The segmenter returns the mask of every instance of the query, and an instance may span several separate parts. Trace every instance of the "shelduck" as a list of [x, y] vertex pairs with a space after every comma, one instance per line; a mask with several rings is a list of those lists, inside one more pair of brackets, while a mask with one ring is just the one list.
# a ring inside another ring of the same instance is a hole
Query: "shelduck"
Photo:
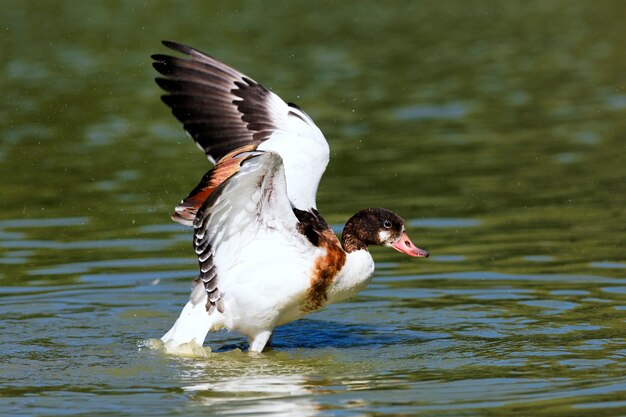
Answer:
[[329, 160], [329, 148], [324, 136], [309, 116], [296, 105], [287, 103], [259, 83], [221, 62], [193, 48], [175, 42], [163, 41], [165, 46], [184, 55], [183, 58], [160, 54], [153, 55], [153, 66], [163, 77], [156, 78], [157, 84], [167, 92], [161, 98], [214, 165], [191, 192], [175, 209], [171, 219], [193, 228], [193, 246], [199, 260], [199, 275], [194, 281], [190, 298], [174, 325], [161, 339], [170, 352], [187, 343], [202, 345], [208, 332], [224, 328], [238, 331], [248, 337], [250, 352], [261, 352], [268, 344], [275, 328], [326, 306], [352, 297], [369, 283], [374, 271], [374, 263], [367, 245], [387, 246], [413, 257], [427, 257], [428, 253], [413, 244], [406, 232], [404, 220], [392, 211], [382, 208], [370, 208], [360, 211], [347, 221], [340, 242], [316, 208], [316, 194], [319, 182]]

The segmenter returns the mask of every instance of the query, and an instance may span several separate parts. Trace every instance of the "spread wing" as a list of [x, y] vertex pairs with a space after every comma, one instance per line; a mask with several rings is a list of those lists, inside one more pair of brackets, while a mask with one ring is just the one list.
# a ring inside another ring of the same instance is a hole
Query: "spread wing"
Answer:
[[226, 155], [244, 146], [274, 151], [282, 157], [285, 169], [289, 200], [294, 206], [305, 210], [316, 207], [315, 200], [318, 185], [329, 159], [328, 145], [323, 135], [309, 116], [294, 104], [287, 104], [279, 97], [257, 82], [223, 63], [193, 48], [173, 42], [163, 41], [164, 45], [187, 56], [183, 58], [160, 54], [153, 55], [154, 67], [165, 78], [156, 78], [156, 82], [168, 93], [161, 98], [170, 107], [175, 117], [183, 123], [184, 128], [212, 162], [218, 161]]
[[314, 251], [315, 247], [297, 230], [298, 221], [287, 198], [285, 178], [281, 157], [277, 153], [256, 151], [237, 156], [243, 160], [238, 171], [214, 190], [197, 213], [194, 222], [194, 248], [198, 256], [200, 273], [198, 279], [204, 286], [198, 285], [192, 294], [192, 302], [197, 303], [205, 297], [198, 289], [206, 291], [208, 296], [207, 307], [209, 314], [216, 308], [223, 313], [224, 307], [220, 290], [223, 284], [222, 279], [233, 278], [225, 276], [233, 266], [242, 261], [241, 251], [249, 244], [267, 245], [262, 241], [271, 235], [270, 242], [276, 239], [288, 241], [291, 247], [299, 247], [301, 252]]

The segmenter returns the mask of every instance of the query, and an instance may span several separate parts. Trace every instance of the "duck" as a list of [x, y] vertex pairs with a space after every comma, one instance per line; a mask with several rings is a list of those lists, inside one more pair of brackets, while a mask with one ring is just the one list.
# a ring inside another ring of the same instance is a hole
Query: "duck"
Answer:
[[393, 211], [383, 208], [365, 208], [346, 221], [340, 241], [317, 209], [316, 196], [319, 183], [329, 161], [329, 146], [324, 136], [308, 114], [295, 104], [283, 101], [279, 96], [244, 74], [195, 48], [172, 41], [162, 41], [163, 45], [178, 54], [152, 54], [154, 68], [160, 75], [154, 80], [165, 92], [161, 99], [213, 165], [196, 186], [175, 208], [171, 218], [179, 223], [193, 228], [193, 248], [198, 259], [199, 273], [193, 281], [190, 297], [174, 324], [160, 339], [168, 351], [174, 352], [181, 346], [203, 346], [208, 333], [222, 329], [237, 331], [248, 338], [248, 352], [258, 353], [270, 346], [274, 329], [332, 304], [351, 298], [368, 285], [373, 276], [375, 265], [367, 246], [377, 245], [391, 248], [412, 257], [429, 257], [428, 252], [417, 247], [408, 236], [404, 220]]

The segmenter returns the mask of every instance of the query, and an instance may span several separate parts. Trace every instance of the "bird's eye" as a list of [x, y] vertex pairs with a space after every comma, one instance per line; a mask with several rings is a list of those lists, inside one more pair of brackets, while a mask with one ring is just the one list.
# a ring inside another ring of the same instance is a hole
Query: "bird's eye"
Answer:
[[384, 227], [387, 228], [391, 228], [392, 225], [390, 221], [386, 220], [385, 222], [384, 220]]

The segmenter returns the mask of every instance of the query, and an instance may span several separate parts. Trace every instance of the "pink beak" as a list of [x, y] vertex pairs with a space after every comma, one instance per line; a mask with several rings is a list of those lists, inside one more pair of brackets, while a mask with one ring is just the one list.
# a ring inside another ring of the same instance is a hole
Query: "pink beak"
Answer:
[[426, 257], [430, 256], [428, 252], [417, 247], [413, 244], [406, 232], [404, 232], [398, 241], [392, 244], [392, 247], [398, 251], [406, 254], [413, 257]]

